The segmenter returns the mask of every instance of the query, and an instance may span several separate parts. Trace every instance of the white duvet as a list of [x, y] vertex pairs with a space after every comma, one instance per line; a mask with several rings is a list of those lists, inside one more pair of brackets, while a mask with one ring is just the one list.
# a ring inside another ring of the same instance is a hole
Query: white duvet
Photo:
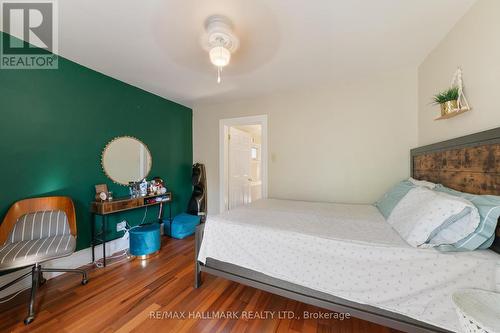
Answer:
[[500, 274], [500, 255], [488, 250], [469, 252], [442, 253], [432, 249], [415, 249], [406, 244], [384, 219], [375, 207], [368, 205], [356, 205], [317, 203], [267, 199], [217, 216], [208, 218], [198, 259], [205, 264], [207, 257], [241, 266], [283, 280], [360, 303], [368, 304], [405, 315], [453, 331], [458, 331], [458, 322], [451, 299], [451, 293], [462, 288], [476, 288], [486, 290], [495, 290]]

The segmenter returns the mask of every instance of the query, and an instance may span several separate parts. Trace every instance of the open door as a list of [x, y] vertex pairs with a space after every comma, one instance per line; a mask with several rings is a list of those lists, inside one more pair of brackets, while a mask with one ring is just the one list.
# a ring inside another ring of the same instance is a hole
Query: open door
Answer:
[[268, 193], [268, 169], [267, 165], [268, 151], [268, 136], [267, 115], [258, 115], [256, 116], [222, 119], [219, 122], [219, 212], [221, 213], [239, 206], [267, 197]]
[[251, 202], [250, 175], [251, 151], [252, 142], [251, 137], [248, 133], [233, 127], [229, 127], [228, 155], [228, 207], [230, 210], [236, 207], [247, 204]]

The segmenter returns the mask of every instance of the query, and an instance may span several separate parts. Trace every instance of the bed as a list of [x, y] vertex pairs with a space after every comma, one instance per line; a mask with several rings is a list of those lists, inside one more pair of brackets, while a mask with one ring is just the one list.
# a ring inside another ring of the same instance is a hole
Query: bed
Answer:
[[[199, 227], [196, 233], [196, 266], [195, 287], [201, 285], [201, 272], [212, 274], [336, 312], [348, 312], [353, 316], [404, 331], [417, 332], [448, 332], [458, 330], [458, 323], [450, 298], [451, 292], [462, 288], [497, 289], [500, 282], [500, 258], [497, 239], [490, 250], [467, 252], [442, 253], [433, 249], [416, 249], [406, 244], [384, 219], [375, 207], [368, 205], [353, 205], [303, 202], [269, 199], [208, 219], [208, 223]], [[500, 146], [500, 128], [429, 146], [411, 150], [411, 168], [413, 178], [441, 183], [454, 189], [480, 194], [500, 194], [499, 174]]]

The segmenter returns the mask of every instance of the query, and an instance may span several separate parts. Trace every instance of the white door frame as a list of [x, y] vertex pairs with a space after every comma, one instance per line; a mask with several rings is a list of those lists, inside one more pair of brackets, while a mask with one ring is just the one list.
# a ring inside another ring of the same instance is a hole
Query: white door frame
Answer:
[[228, 129], [233, 126], [252, 125], [261, 125], [261, 141], [261, 166], [262, 194], [262, 198], [267, 198], [268, 194], [268, 115], [258, 115], [256, 116], [241, 117], [235, 118], [221, 119], [219, 122], [219, 196], [220, 214], [226, 210], [227, 210], [226, 196], [228, 185], [227, 172], [227, 148]]

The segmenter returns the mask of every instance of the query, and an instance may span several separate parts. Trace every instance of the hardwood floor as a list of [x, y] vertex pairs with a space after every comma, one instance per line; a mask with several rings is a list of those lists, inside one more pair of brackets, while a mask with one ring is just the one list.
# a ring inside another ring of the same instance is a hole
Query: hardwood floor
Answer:
[[[0, 331], [5, 332], [9, 331], [58, 332], [243, 332], [339, 332], [393, 333], [397, 331], [353, 318], [341, 320], [334, 313], [209, 275], [203, 275], [204, 282], [201, 288], [193, 289], [194, 237], [183, 240], [165, 239], [159, 255], [146, 261], [136, 260], [117, 263], [104, 269], [90, 269], [90, 282], [85, 286], [80, 285], [80, 276], [66, 274], [50, 280], [41, 288], [38, 295], [37, 316], [34, 322], [28, 326], [23, 325], [29, 293], [23, 293], [10, 302], [0, 305]], [[304, 319], [305, 313], [317, 316], [332, 316], [332, 318]]]

